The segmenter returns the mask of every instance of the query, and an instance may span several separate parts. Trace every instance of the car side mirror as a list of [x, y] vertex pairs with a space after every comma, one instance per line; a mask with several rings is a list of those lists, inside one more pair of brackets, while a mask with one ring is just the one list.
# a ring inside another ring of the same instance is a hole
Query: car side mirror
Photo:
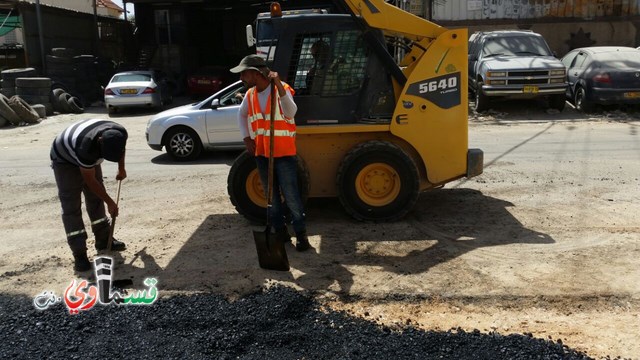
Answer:
[[213, 109], [217, 109], [220, 105], [220, 100], [216, 98], [217, 99], [213, 99], [211, 103], [211, 108]]

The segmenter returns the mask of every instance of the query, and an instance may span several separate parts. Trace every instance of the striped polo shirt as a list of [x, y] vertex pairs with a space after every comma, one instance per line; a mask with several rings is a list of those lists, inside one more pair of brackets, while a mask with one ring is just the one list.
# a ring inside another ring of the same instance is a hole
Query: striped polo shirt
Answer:
[[127, 137], [127, 130], [122, 126], [112, 121], [101, 119], [89, 119], [76, 122], [68, 127], [56, 137], [52, 145], [50, 154], [51, 160], [60, 163], [68, 163], [85, 168], [91, 168], [97, 166], [103, 162], [100, 145], [97, 140], [105, 130], [113, 129], [121, 131]]

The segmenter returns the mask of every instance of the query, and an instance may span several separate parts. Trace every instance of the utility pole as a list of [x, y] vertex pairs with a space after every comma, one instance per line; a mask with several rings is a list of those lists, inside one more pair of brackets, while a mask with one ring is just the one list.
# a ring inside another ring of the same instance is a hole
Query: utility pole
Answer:
[[95, 28], [94, 37], [93, 50], [93, 54], [94, 56], [98, 56], [97, 52], [98, 48], [99, 35], [98, 31], [99, 31], [98, 27], [97, 12], [97, 1], [99, 0], [94, 0], [93, 3], [93, 8], [94, 22]]
[[44, 34], [42, 23], [41, 9], [40, 4], [40, 0], [36, 0], [36, 10], [38, 30], [39, 36], [40, 48], [40, 52], [42, 67], [42, 76], [46, 76], [47, 73], [45, 57]]

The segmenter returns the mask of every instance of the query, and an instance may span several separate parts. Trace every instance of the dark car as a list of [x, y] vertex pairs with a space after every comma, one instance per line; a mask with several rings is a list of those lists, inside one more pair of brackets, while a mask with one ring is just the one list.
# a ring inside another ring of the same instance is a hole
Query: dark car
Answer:
[[198, 69], [187, 77], [187, 93], [193, 97], [207, 97], [219, 91], [239, 78], [234, 74], [230, 73], [229, 67], [213, 66], [206, 66]]
[[574, 49], [563, 57], [562, 62], [567, 66], [569, 86], [566, 93], [567, 98], [575, 105], [576, 109], [586, 112], [593, 111], [596, 104], [605, 105], [613, 104], [620, 105], [635, 105], [640, 104], [640, 51], [634, 48], [628, 47], [600, 46]]
[[566, 77], [566, 70], [560, 60], [556, 58], [543, 37], [539, 34], [530, 31], [520, 30], [498, 30], [500, 31], [478, 32], [470, 35], [468, 53], [469, 89], [475, 96], [475, 110], [479, 112], [489, 109], [492, 100], [503, 99], [524, 99], [546, 97], [550, 107], [562, 111], [565, 105], [564, 95], [567, 86]]

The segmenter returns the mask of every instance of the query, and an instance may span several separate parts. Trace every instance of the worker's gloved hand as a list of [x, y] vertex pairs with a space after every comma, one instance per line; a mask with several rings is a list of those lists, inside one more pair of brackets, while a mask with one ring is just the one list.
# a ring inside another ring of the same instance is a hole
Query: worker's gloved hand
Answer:
[[243, 140], [244, 143], [247, 150], [251, 155], [255, 155], [255, 151], [256, 147], [255, 145], [255, 141], [249, 137], [245, 137]]

